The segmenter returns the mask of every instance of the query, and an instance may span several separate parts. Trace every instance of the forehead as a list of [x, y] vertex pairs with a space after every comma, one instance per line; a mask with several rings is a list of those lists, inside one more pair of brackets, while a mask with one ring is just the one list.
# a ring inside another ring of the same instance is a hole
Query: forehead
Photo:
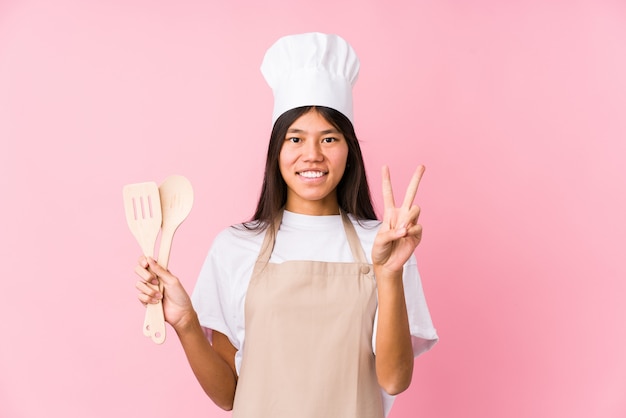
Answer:
[[341, 132], [329, 121], [320, 113], [315, 109], [311, 109], [293, 122], [289, 127], [287, 131], [289, 133], [309, 133], [313, 134], [318, 133], [325, 134], [332, 133], [341, 134]]

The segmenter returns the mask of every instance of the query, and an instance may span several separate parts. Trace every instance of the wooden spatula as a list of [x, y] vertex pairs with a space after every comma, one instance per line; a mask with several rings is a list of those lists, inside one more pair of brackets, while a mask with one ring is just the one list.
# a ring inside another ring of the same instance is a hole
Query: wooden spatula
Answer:
[[154, 257], [154, 251], [157, 238], [161, 227], [162, 219], [160, 196], [156, 183], [152, 182], [146, 182], [126, 185], [123, 189], [123, 197], [127, 223], [132, 233], [141, 247], [143, 254], [150, 257]]
[[[162, 216], [159, 189], [155, 182], [146, 182], [126, 185], [123, 189], [123, 198], [127, 222], [129, 227], [139, 244], [144, 255], [148, 257], [154, 257], [154, 252], [157, 238], [161, 228]], [[143, 330], [144, 335], [152, 337], [155, 342], [162, 343], [165, 337], [165, 327], [164, 324], [161, 330]], [[158, 304], [148, 304], [147, 309], [161, 312], [161, 316], [163, 316], [162, 305], [160, 301]]]
[[[193, 204], [193, 189], [190, 182], [185, 177], [178, 175], [174, 175], [169, 177], [159, 186], [159, 190], [162, 214], [162, 230], [159, 251], [157, 261], [159, 265], [165, 269], [168, 268], [171, 246], [175, 232], [191, 211]], [[148, 331], [155, 342], [163, 342], [165, 339], [165, 326], [163, 310], [149, 309], [146, 313], [144, 324], [144, 331]], [[159, 290], [163, 294], [163, 286], [159, 281]], [[160, 333], [157, 337], [156, 333]]]

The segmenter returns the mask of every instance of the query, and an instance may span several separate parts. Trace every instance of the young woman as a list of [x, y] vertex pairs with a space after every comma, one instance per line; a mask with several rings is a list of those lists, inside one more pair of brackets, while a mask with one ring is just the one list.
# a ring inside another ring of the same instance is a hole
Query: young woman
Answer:
[[[270, 59], [276, 61], [278, 69], [303, 61], [305, 77], [297, 77], [296, 89], [282, 83], [275, 90], [275, 121], [270, 140], [261, 195], [253, 220], [225, 229], [216, 237], [202, 270], [191, 299], [177, 278], [150, 259], [141, 258], [137, 267], [139, 298], [145, 304], [162, 300], [165, 317], [179, 337], [195, 375], [208, 396], [223, 409], [233, 409], [234, 418], [326, 417], [383, 418], [389, 411], [393, 396], [405, 390], [411, 382], [414, 356], [428, 350], [437, 340], [424, 298], [413, 252], [421, 239], [422, 229], [418, 222], [419, 207], [412, 205], [424, 168], [417, 168], [400, 207], [395, 206], [388, 168], [383, 168], [384, 215], [382, 223], [377, 221], [371, 202], [361, 153], [351, 120], [351, 103], [336, 85], [336, 73], [328, 77], [329, 66], [345, 76], [351, 90], [359, 68], [353, 51], [343, 39], [333, 35], [305, 34], [282, 38], [266, 54], [263, 71], [272, 86]], [[316, 58], [321, 73], [311, 77], [311, 57]], [[153, 289], [158, 278], [164, 285], [163, 295]], [[333, 87], [320, 97], [319, 90], [329, 85]], [[303, 51], [314, 51], [302, 59]]]

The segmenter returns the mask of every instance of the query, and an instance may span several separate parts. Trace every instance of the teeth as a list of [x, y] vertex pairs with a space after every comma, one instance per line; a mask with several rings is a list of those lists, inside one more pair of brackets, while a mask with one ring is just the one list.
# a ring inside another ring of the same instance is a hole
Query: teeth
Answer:
[[300, 172], [299, 175], [308, 178], [318, 178], [324, 175], [324, 173], [323, 172], [315, 171], [306, 171], [304, 172]]

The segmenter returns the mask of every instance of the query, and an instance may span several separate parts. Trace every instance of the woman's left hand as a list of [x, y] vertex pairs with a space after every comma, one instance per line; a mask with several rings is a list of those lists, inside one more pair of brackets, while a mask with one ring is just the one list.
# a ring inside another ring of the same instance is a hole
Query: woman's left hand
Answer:
[[401, 272], [403, 267], [415, 250], [421, 239], [422, 233], [422, 227], [418, 223], [420, 208], [413, 204], [419, 183], [425, 170], [424, 166], [420, 165], [416, 170], [407, 189], [402, 207], [396, 207], [393, 195], [389, 169], [387, 166], [383, 166], [382, 179], [384, 206], [384, 213], [381, 227], [375, 239], [372, 251], [372, 263], [392, 272]]

